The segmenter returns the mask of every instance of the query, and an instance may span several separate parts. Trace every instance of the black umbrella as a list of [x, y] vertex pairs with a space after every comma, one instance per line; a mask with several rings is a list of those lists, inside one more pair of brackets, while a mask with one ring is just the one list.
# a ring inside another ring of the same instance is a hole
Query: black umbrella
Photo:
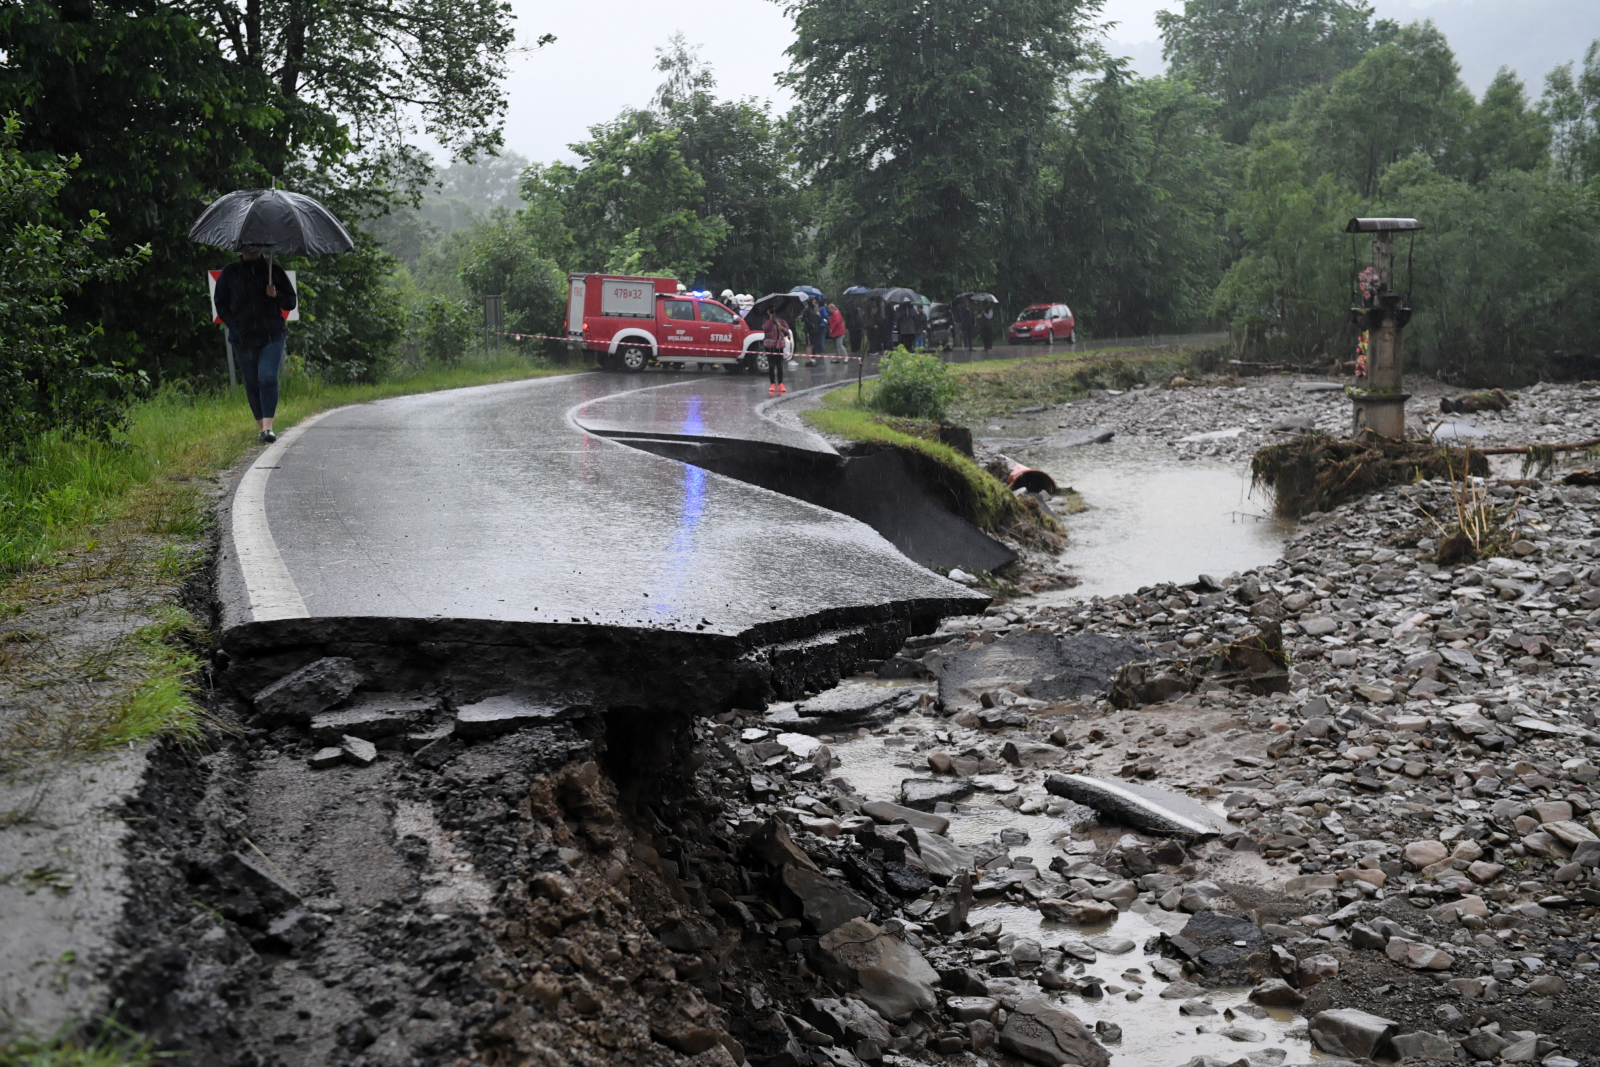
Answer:
[[998, 304], [998, 300], [991, 294], [984, 292], [966, 292], [957, 295], [956, 299], [959, 300], [964, 298], [974, 303], [983, 303]]
[[912, 290], [901, 287], [889, 289], [883, 292], [882, 299], [887, 303], [893, 304], [904, 303], [920, 303], [920, 297]]
[[240, 190], [224, 195], [210, 205], [190, 229], [190, 241], [233, 251], [255, 251], [268, 256], [350, 252], [355, 247], [348, 231], [330, 211], [317, 201], [305, 195], [277, 189]]
[[764, 322], [767, 315], [775, 312], [791, 324], [797, 319], [802, 310], [805, 299], [793, 292], [768, 294], [755, 301], [745, 318], [747, 323], [753, 325]]

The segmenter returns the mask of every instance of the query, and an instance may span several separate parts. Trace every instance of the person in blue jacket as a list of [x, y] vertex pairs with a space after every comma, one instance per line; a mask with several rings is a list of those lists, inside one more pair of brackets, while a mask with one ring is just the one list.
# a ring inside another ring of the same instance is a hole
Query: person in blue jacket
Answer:
[[247, 395], [250, 408], [258, 424], [258, 442], [269, 443], [276, 440], [273, 425], [278, 399], [278, 379], [284, 356], [286, 337], [284, 313], [297, 307], [297, 296], [285, 271], [256, 252], [246, 251], [222, 270], [216, 286], [215, 303], [217, 314], [227, 328], [227, 334]]

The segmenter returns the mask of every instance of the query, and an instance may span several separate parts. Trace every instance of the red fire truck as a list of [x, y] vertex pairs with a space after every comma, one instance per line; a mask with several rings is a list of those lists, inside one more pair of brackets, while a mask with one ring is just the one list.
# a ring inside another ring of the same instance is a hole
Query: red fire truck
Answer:
[[767, 355], [762, 349], [763, 332], [750, 329], [738, 313], [717, 302], [680, 292], [678, 282], [671, 278], [617, 276], [574, 273], [569, 276], [568, 337], [597, 353], [603, 369], [636, 373], [653, 364], [679, 369], [689, 363], [724, 366], [731, 374], [748, 369], [765, 375], [768, 369]]

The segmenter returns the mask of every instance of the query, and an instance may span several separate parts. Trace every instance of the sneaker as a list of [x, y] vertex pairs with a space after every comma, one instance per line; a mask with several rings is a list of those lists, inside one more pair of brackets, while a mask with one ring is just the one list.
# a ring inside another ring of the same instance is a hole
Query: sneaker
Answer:
[[780, 383], [777, 387], [779, 393], [783, 394], [787, 392], [786, 385]]
[[778, 388], [777, 383], [769, 384], [769, 395], [776, 395]]

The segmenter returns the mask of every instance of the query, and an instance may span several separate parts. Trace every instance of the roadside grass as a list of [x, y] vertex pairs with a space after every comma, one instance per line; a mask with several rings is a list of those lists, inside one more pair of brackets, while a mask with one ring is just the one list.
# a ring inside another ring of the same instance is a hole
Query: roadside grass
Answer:
[[986, 531], [1018, 533], [1019, 524], [1056, 534], [1060, 527], [1031, 501], [1018, 498], [1009, 488], [960, 451], [938, 440], [938, 424], [929, 420], [909, 419], [882, 415], [867, 408], [874, 382], [867, 382], [858, 401], [856, 389], [839, 388], [823, 396], [822, 407], [805, 412], [801, 418], [815, 430], [858, 442], [896, 447], [929, 461], [923, 468], [935, 475], [939, 488], [950, 494], [960, 515]]
[[988, 360], [950, 366], [963, 391], [952, 405], [953, 416], [969, 422], [1012, 412], [1021, 407], [1056, 404], [1081, 398], [1092, 388], [1122, 389], [1163, 381], [1208, 360], [1216, 346], [1176, 345], [1159, 347], [1139, 346], [1100, 349], [1087, 354], [1069, 354]]
[[[185, 586], [207, 562], [212, 504], [224, 489], [219, 476], [256, 442], [242, 389], [202, 395], [171, 387], [135, 406], [122, 439], [110, 442], [52, 436], [0, 470], [0, 773], [61, 757], [167, 736], [196, 741], [202, 734], [205, 713], [195, 698], [207, 637], [203, 626], [178, 606]], [[276, 426], [282, 429], [327, 408], [394, 396], [559, 374], [582, 368], [555, 367], [510, 356], [429, 369], [373, 385], [325, 385], [299, 374], [286, 378]]]
[[171, 1062], [178, 1058], [174, 1054], [155, 1053], [149, 1043], [113, 1021], [101, 1037], [85, 1043], [71, 1038], [61, 1038], [44, 1040], [22, 1037], [13, 1038], [0, 1045], [0, 1067], [151, 1067], [159, 1062]]

